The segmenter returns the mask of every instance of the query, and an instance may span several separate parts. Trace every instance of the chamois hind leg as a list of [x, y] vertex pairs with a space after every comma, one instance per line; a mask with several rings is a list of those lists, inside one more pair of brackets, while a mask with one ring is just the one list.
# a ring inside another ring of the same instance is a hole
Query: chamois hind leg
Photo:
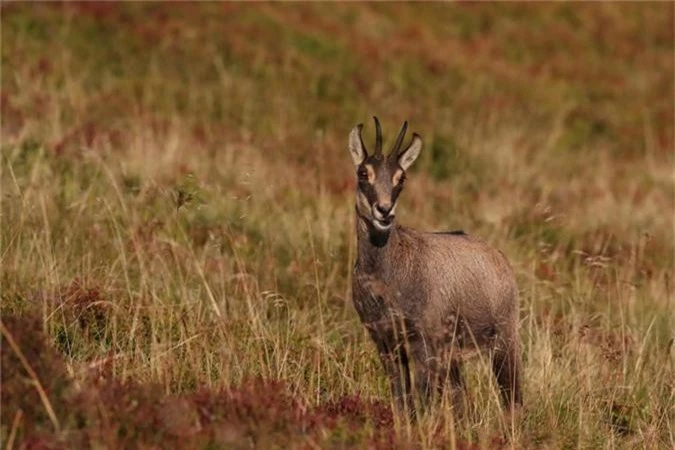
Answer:
[[522, 395], [520, 381], [521, 363], [517, 344], [511, 344], [495, 350], [492, 356], [492, 368], [498, 384], [502, 398], [506, 407], [512, 409], [522, 405]]

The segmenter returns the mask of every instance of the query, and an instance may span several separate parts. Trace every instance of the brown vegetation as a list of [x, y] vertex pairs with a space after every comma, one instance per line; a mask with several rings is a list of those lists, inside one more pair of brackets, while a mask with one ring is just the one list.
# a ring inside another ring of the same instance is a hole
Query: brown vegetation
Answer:
[[[4, 2], [2, 7], [0, 285], [2, 324], [2, 400], [0, 438], [3, 448], [144, 447], [383, 447], [435, 448], [441, 446], [540, 448], [672, 448], [675, 422], [673, 187], [673, 3], [531, 4], [219, 4], [93, 3], [25, 4]], [[376, 113], [388, 129], [408, 119], [426, 140], [397, 212], [403, 225], [426, 230], [463, 229], [502, 250], [514, 267], [520, 290], [525, 410], [517, 423], [505, 419], [483, 360], [466, 371], [472, 408], [465, 421], [453, 422], [449, 408], [441, 407], [413, 423], [390, 414], [386, 380], [350, 301], [351, 269], [354, 263], [353, 172], [347, 149], [348, 130]]]

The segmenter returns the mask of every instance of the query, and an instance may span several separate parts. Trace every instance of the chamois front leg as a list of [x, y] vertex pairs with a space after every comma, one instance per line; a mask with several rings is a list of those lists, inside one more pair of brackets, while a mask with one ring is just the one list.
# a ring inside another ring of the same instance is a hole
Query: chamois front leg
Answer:
[[464, 411], [463, 399], [464, 395], [464, 382], [461, 371], [461, 362], [455, 358], [450, 357], [444, 353], [439, 351], [423, 340], [412, 343], [415, 366], [415, 385], [422, 404], [426, 406], [432, 402], [441, 400], [446, 392], [450, 393], [450, 397], [455, 414], [459, 416], [463, 415]]
[[405, 347], [402, 343], [398, 344], [388, 339], [382, 339], [381, 337], [374, 339], [378, 348], [378, 353], [385, 372], [390, 382], [390, 386], [393, 397], [400, 412], [406, 412], [414, 417], [414, 407], [411, 386], [410, 371], [408, 355]]
[[415, 336], [414, 341], [410, 343], [414, 360], [415, 386], [418, 399], [422, 408], [427, 408], [433, 400], [434, 394], [438, 392], [442, 388], [440, 384], [438, 361], [429, 347], [429, 343], [424, 340], [421, 336]]
[[464, 407], [465, 387], [461, 369], [461, 363], [455, 359], [449, 362], [444, 379], [449, 381], [451, 389], [451, 398], [455, 416], [461, 417], [465, 412]]

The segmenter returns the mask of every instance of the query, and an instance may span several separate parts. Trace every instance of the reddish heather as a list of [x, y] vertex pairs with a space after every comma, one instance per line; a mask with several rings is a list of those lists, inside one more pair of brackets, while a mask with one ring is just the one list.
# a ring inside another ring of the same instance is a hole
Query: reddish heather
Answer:
[[[201, 448], [212, 447], [309, 448], [317, 444], [322, 447], [413, 448], [417, 445], [395, 432], [393, 415], [388, 403], [366, 400], [356, 395], [347, 396], [315, 406], [305, 404], [292, 395], [283, 382], [277, 380], [249, 379], [234, 387], [216, 390], [201, 388], [194, 392], [167, 394], [161, 385], [115, 380], [108, 365], [77, 380], [69, 376], [61, 356], [46, 340], [40, 319], [28, 315], [3, 317], [2, 388], [2, 428], [8, 431], [20, 449], [92, 448], [103, 445], [107, 448]], [[57, 430], [36, 388], [36, 382], [21, 359], [27, 363], [46, 393], [49, 404], [53, 409], [61, 432]], [[446, 438], [439, 433], [436, 437], [439, 447], [447, 444]], [[11, 339], [17, 349], [7, 343]]]

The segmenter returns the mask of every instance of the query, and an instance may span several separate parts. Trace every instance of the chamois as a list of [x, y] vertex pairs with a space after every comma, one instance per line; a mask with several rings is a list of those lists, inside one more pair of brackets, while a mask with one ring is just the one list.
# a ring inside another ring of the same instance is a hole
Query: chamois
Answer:
[[419, 155], [423, 145], [421, 137], [415, 132], [409, 145], [402, 147], [407, 127], [404, 123], [388, 156], [383, 156], [381, 125], [375, 116], [376, 138], [374, 153], [369, 154], [361, 137], [363, 123], [354, 127], [349, 136], [349, 149], [357, 174], [356, 203], [356, 222], [358, 255], [354, 270], [352, 291], [355, 307], [376, 346], [398, 407], [415, 415], [411, 377], [413, 370], [415, 389], [421, 402], [426, 405], [434, 397], [443, 393], [449, 381], [454, 406], [461, 410], [461, 393], [463, 385], [461, 370], [462, 361], [480, 351], [487, 351], [505, 406], [512, 408], [522, 403], [520, 383], [520, 344], [518, 332], [518, 290], [512, 269], [504, 255], [484, 242], [461, 231], [445, 232], [423, 232], [396, 225], [394, 221], [397, 202], [403, 188], [407, 170]]

